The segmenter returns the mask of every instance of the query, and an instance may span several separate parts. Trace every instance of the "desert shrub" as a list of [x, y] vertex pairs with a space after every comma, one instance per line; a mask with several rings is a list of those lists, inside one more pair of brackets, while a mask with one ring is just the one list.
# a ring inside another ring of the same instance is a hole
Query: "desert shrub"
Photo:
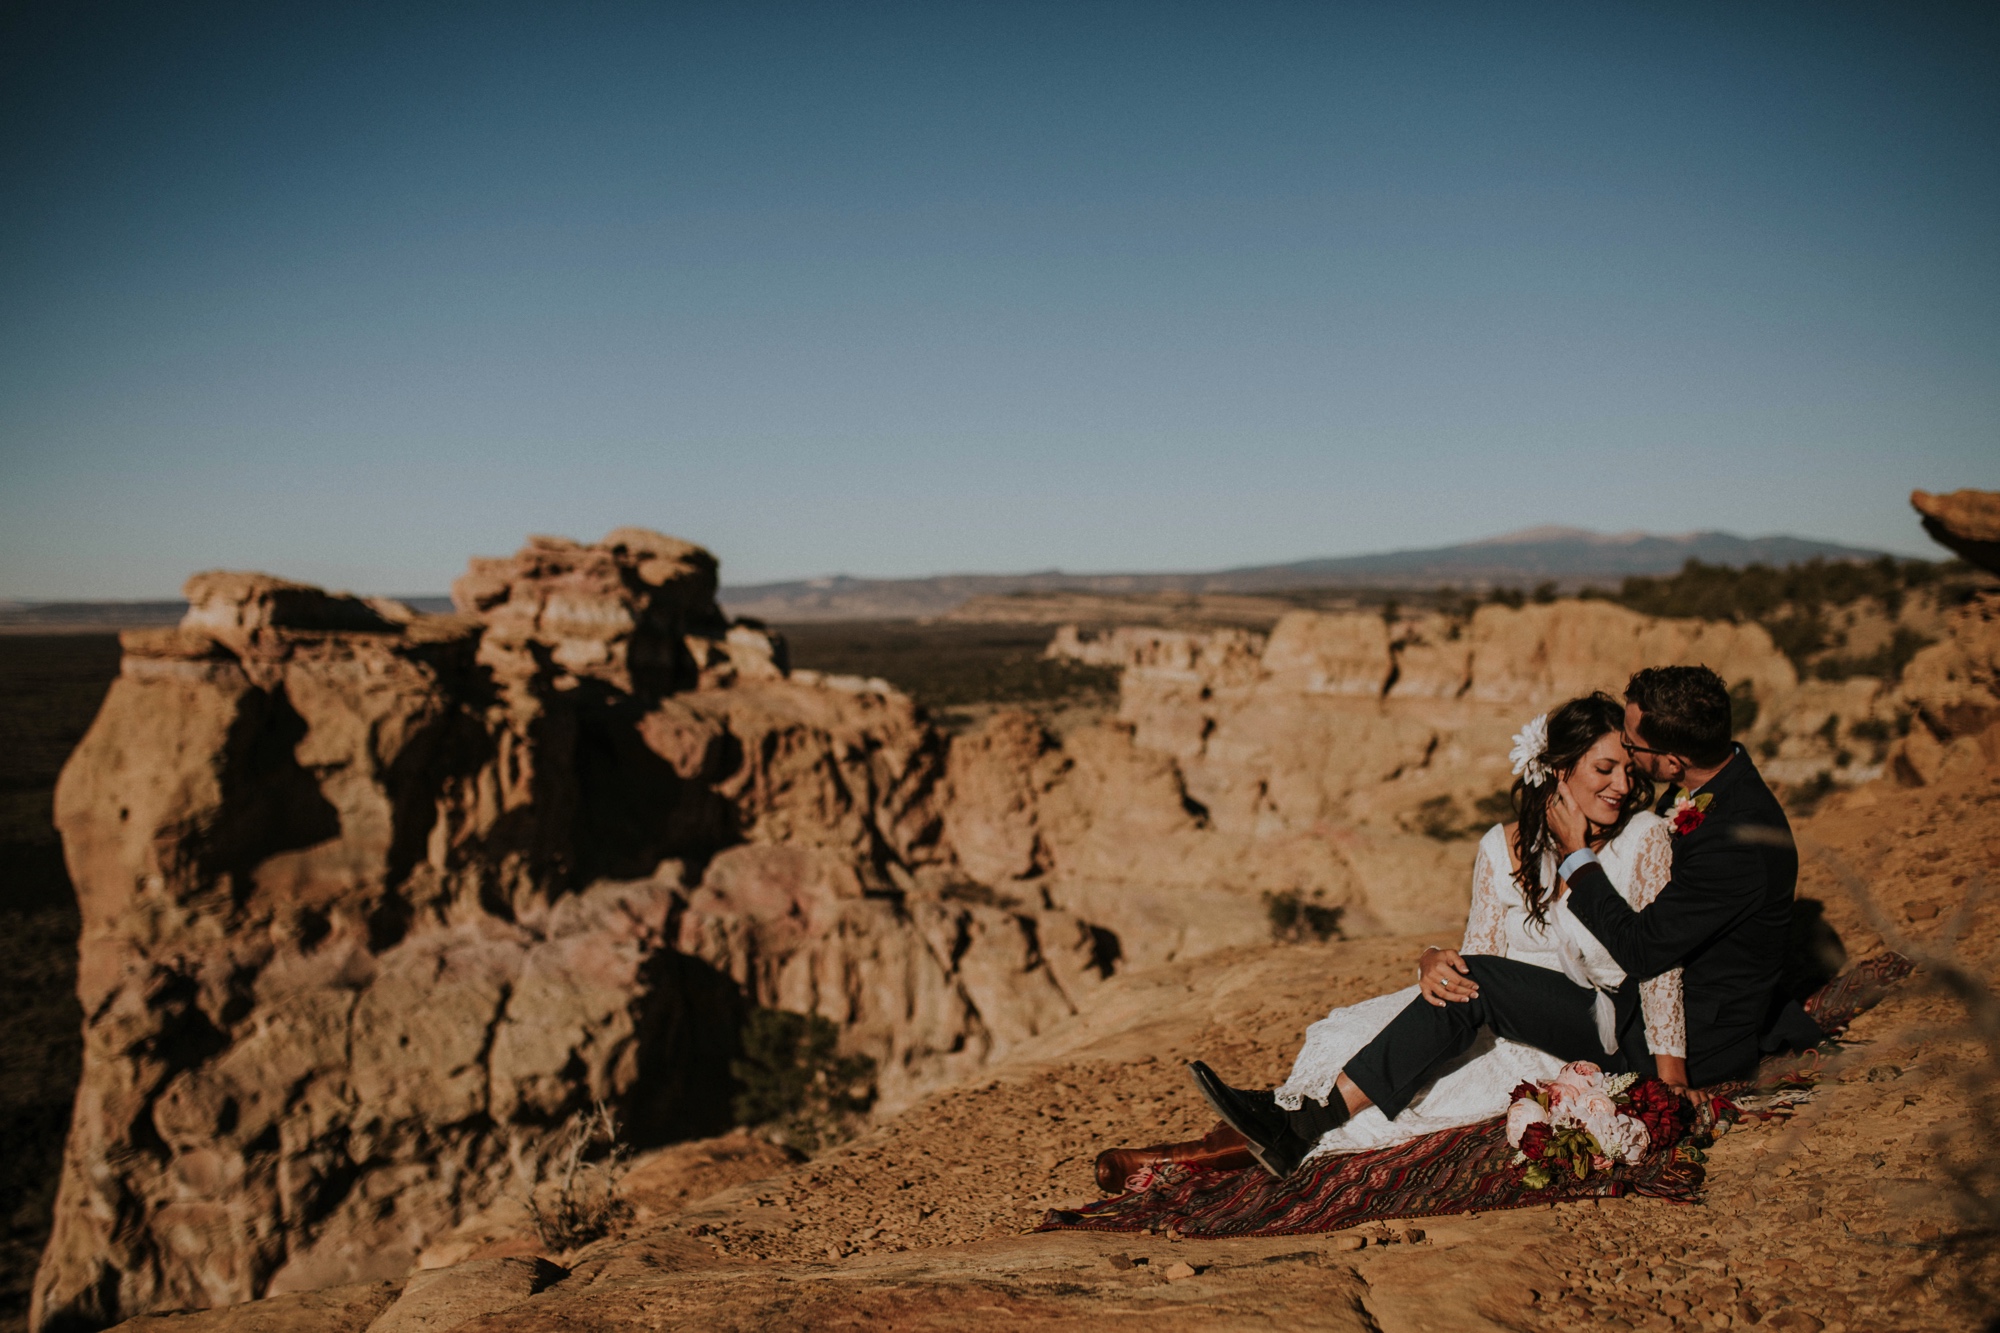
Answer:
[[1866, 717], [1848, 728], [1848, 735], [1874, 748], [1874, 757], [1881, 760], [1884, 753], [1888, 753], [1888, 739], [1894, 735], [1894, 725], [1881, 717]]
[[542, 1242], [559, 1251], [571, 1250], [605, 1235], [630, 1214], [630, 1207], [616, 1192], [626, 1168], [627, 1149], [619, 1140], [616, 1118], [601, 1100], [587, 1110], [571, 1115], [558, 1137], [550, 1169], [537, 1189], [530, 1192], [527, 1203], [533, 1224]]
[[1836, 656], [1825, 657], [1814, 664], [1813, 673], [1821, 680], [1838, 681], [1860, 676], [1878, 677], [1893, 684], [1901, 679], [1902, 673], [1917, 653], [1935, 640], [1907, 627], [1898, 627], [1890, 642], [1871, 654], [1850, 657]]
[[1490, 603], [1518, 609], [1524, 605], [1526, 600], [1525, 594], [1518, 588], [1503, 588], [1495, 587], [1489, 591], [1488, 599]]
[[783, 626], [792, 665], [830, 673], [884, 678], [928, 709], [938, 710], [990, 703], [1107, 702], [1116, 697], [1121, 670], [1044, 657], [1052, 625], [844, 621], [794, 623]]
[[[1477, 799], [1473, 807], [1476, 823], [1487, 827], [1494, 822], [1511, 821], [1515, 815], [1512, 795], [1508, 789], [1502, 789]], [[1477, 829], [1483, 834], [1484, 827]]]
[[1341, 937], [1341, 921], [1344, 909], [1316, 903], [1296, 889], [1282, 892], [1264, 892], [1263, 898], [1274, 941], [1282, 943], [1298, 943], [1309, 937], [1322, 942]]
[[876, 1061], [865, 1055], [840, 1055], [837, 1049], [838, 1029], [823, 1016], [762, 1007], [753, 1011], [741, 1034], [744, 1058], [731, 1062], [731, 1073], [742, 1085], [742, 1092], [734, 1099], [733, 1110], [738, 1124], [763, 1128], [788, 1147], [810, 1154], [850, 1137], [854, 1120], [873, 1103]]
[[1465, 832], [1457, 803], [1450, 795], [1439, 795], [1426, 800], [1417, 807], [1414, 818], [1417, 831], [1428, 837], [1442, 841], [1448, 841], [1463, 837]]
[[1759, 621], [1771, 636], [1774, 644], [1802, 674], [1808, 671], [1809, 658], [1827, 648], [1830, 637], [1827, 625], [1816, 608]]
[[1837, 785], [1830, 770], [1821, 770], [1809, 781], [1796, 785], [1783, 793], [1783, 804], [1789, 816], [1797, 818], [1809, 815], [1825, 797], [1833, 792]]
[[1858, 720], [1849, 726], [1849, 735], [1857, 739], [1874, 743], [1886, 742], [1891, 734], [1891, 725], [1887, 720], [1870, 717]]
[[1947, 608], [1971, 597], [1980, 583], [1966, 567], [1958, 562], [1937, 563], [1884, 556], [1871, 562], [1829, 562], [1818, 559], [1781, 568], [1753, 565], [1740, 569], [1690, 560], [1678, 574], [1662, 577], [1627, 577], [1615, 600], [1646, 615], [1754, 622], [1763, 626], [1800, 672], [1832, 680], [1867, 674], [1894, 680], [1925, 640], [1907, 628], [1899, 629], [1893, 642], [1876, 653], [1860, 657], [1821, 657], [1837, 645], [1824, 610], [1873, 598], [1891, 618], [1899, 614], [1909, 593], [1924, 589]]
[[1552, 604], [1558, 599], [1558, 585], [1552, 581], [1547, 581], [1536, 586], [1532, 595], [1533, 601], [1538, 604]]
[[1731, 709], [1731, 726], [1733, 734], [1740, 735], [1748, 732], [1753, 726], [1759, 714], [1759, 705], [1755, 695], [1753, 683], [1744, 679], [1731, 687], [1729, 693]]

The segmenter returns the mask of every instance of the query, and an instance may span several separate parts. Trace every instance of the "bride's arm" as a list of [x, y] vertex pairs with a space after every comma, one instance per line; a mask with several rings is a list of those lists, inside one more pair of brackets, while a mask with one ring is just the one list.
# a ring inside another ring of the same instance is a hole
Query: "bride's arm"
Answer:
[[1462, 957], [1466, 954], [1505, 955], [1505, 910], [1495, 872], [1483, 840], [1475, 859], [1467, 928], [1459, 951], [1430, 945], [1418, 959], [1419, 988], [1424, 998], [1435, 1006], [1472, 1000], [1479, 992]]
[[[1682, 969], [1677, 967], [1640, 982], [1639, 991], [1648, 1044], [1660, 1067], [1661, 1078], [1673, 1085], [1686, 1086], [1686, 1045]], [[1669, 825], [1658, 823], [1647, 830], [1635, 860], [1630, 897], [1634, 911], [1642, 911], [1659, 895], [1671, 876], [1672, 849]]]
[[1505, 956], [1505, 900], [1503, 894], [1509, 886], [1488, 852], [1483, 839], [1475, 859], [1471, 895], [1471, 904], [1460, 953]]

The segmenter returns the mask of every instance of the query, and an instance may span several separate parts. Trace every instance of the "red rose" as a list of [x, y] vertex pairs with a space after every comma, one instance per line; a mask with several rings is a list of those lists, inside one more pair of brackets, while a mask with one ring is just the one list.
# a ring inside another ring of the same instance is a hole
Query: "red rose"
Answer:
[[1705, 815], [1703, 810], [1689, 803], [1679, 808], [1673, 814], [1672, 827], [1674, 834], [1683, 836], [1690, 833], [1699, 827], [1704, 820]]
[[1521, 1152], [1531, 1161], [1540, 1159], [1547, 1151], [1552, 1134], [1550, 1126], [1543, 1121], [1528, 1126], [1524, 1131], [1520, 1145]]
[[1649, 1079], [1634, 1084], [1627, 1092], [1627, 1101], [1619, 1107], [1620, 1113], [1640, 1120], [1647, 1129], [1652, 1149], [1656, 1151], [1675, 1144], [1688, 1132], [1692, 1119], [1689, 1106], [1679, 1095], [1658, 1079]]
[[1538, 1085], [1533, 1082], [1524, 1080], [1515, 1087], [1510, 1094], [1510, 1103], [1524, 1099], [1533, 1100], [1537, 1099], [1540, 1091]]

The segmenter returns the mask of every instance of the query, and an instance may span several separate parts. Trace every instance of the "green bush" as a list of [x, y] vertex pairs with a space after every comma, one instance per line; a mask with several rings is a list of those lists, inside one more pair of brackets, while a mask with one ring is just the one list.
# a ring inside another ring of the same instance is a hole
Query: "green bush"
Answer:
[[1903, 672], [1918, 651], [1934, 642], [1931, 638], [1906, 627], [1899, 627], [1890, 642], [1871, 654], [1851, 657], [1829, 656], [1814, 664], [1813, 673], [1822, 681], [1839, 681], [1858, 676], [1878, 677], [1892, 683], [1899, 681]]
[[1731, 707], [1731, 728], [1733, 734], [1740, 736], [1748, 732], [1753, 726], [1759, 714], [1759, 707], [1751, 680], [1743, 680], [1732, 686], [1729, 692]]
[[1790, 817], [1800, 817], [1810, 815], [1820, 802], [1837, 788], [1837, 783], [1829, 770], [1822, 770], [1809, 781], [1792, 787], [1782, 793], [1782, 803]]
[[1440, 795], [1426, 800], [1419, 805], [1415, 814], [1417, 830], [1427, 837], [1442, 841], [1454, 840], [1464, 836], [1463, 824], [1456, 801], [1450, 795]]
[[1314, 903], [1297, 890], [1288, 890], [1281, 893], [1265, 892], [1263, 897], [1274, 940], [1281, 943], [1298, 943], [1309, 936], [1321, 942], [1341, 936], [1341, 919], [1345, 909]]
[[847, 1138], [854, 1118], [867, 1110], [874, 1098], [875, 1060], [865, 1055], [842, 1056], [837, 1052], [838, 1028], [823, 1016], [762, 1007], [752, 1013], [742, 1032], [743, 1059], [731, 1062], [730, 1071], [744, 1089], [732, 1102], [736, 1123], [769, 1129], [787, 1146], [808, 1154]]
[[1883, 557], [1864, 563], [1813, 561], [1777, 569], [1757, 564], [1740, 569], [1690, 560], [1677, 575], [1626, 578], [1615, 600], [1629, 608], [1648, 615], [1753, 622], [1763, 626], [1801, 674], [1832, 681], [1865, 674], [1895, 680], [1926, 639], [1908, 628], [1899, 628], [1890, 644], [1875, 653], [1860, 657], [1830, 656], [1828, 651], [1840, 646], [1824, 612], [1873, 598], [1891, 618], [1899, 614], [1909, 592], [1929, 590], [1947, 607], [1970, 596], [1974, 583], [1964, 565]]
[[1891, 723], [1884, 719], [1869, 717], [1857, 721], [1849, 726], [1850, 737], [1879, 746], [1888, 742], [1892, 733]]

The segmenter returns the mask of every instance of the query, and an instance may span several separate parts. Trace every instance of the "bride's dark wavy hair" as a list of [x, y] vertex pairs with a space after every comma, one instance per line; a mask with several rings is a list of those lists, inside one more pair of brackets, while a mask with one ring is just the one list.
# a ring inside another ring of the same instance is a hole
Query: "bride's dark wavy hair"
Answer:
[[[1543, 885], [1541, 871], [1543, 852], [1555, 849], [1546, 810], [1556, 796], [1558, 781], [1567, 777], [1598, 740], [1608, 733], [1622, 734], [1625, 704], [1600, 691], [1565, 702], [1548, 715], [1547, 746], [1540, 759], [1552, 775], [1542, 784], [1530, 787], [1524, 777], [1515, 779], [1510, 792], [1517, 821], [1514, 849], [1519, 865], [1513, 876], [1524, 894], [1530, 918], [1545, 927], [1554, 884]], [[1608, 837], [1615, 836], [1638, 810], [1649, 807], [1653, 799], [1653, 781], [1637, 768], [1627, 767], [1633, 785], [1622, 803], [1617, 821], [1603, 832]]]

